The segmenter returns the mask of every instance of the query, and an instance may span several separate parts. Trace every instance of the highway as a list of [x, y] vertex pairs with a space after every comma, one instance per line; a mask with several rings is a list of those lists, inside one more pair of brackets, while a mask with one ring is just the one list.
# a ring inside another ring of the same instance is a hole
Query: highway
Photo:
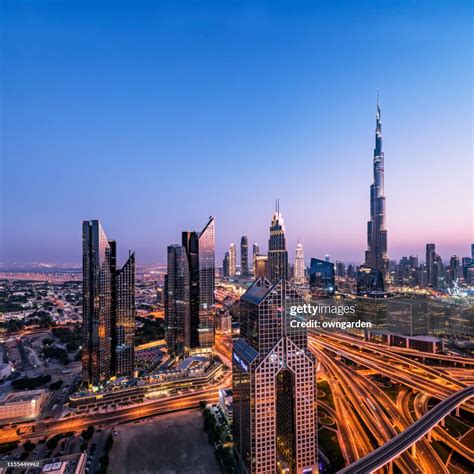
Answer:
[[474, 396], [474, 386], [469, 386], [459, 391], [442, 401], [404, 431], [371, 453], [347, 467], [339, 471], [338, 474], [364, 474], [373, 472], [387, 464], [413, 445], [424, 436], [438, 423], [447, 415], [452, 411]]

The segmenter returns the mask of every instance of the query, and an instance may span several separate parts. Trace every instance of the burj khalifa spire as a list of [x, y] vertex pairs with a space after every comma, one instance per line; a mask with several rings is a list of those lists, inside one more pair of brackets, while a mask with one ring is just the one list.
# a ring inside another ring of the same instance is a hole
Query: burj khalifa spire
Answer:
[[365, 264], [378, 270], [382, 273], [385, 282], [387, 281], [389, 261], [387, 254], [386, 206], [384, 191], [384, 154], [382, 150], [382, 131], [381, 112], [378, 94], [377, 97], [376, 127], [375, 134], [375, 145], [373, 163], [373, 170], [374, 180], [370, 187], [370, 219], [367, 226], [367, 248], [365, 258]]

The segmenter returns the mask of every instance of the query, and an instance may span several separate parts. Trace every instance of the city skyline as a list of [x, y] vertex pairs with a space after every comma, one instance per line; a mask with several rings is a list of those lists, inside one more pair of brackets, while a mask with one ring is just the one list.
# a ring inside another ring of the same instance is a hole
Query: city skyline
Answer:
[[[179, 228], [199, 226], [203, 216], [214, 215], [217, 221], [216, 259], [220, 262], [228, 245], [244, 235], [265, 248], [268, 216], [275, 198], [279, 198], [287, 226], [287, 245], [292, 257], [298, 237], [305, 247], [307, 258], [330, 254], [333, 260], [364, 262], [368, 191], [370, 185], [376, 90], [380, 89], [384, 115], [384, 147], [387, 154], [385, 192], [388, 197], [389, 258], [398, 259], [409, 254], [423, 256], [426, 243], [434, 241], [443, 259], [468, 255], [472, 237], [472, 192], [470, 128], [473, 120], [468, 98], [472, 91], [466, 48], [470, 38], [469, 5], [459, 1], [456, 9], [446, 2], [405, 6], [382, 5], [378, 9], [344, 3], [310, 5], [252, 6], [236, 13], [228, 4], [222, 10], [170, 7], [164, 12], [150, 6], [135, 12], [129, 4], [108, 12], [111, 22], [103, 23], [104, 6], [89, 6], [83, 11], [45, 4], [25, 6], [4, 5], [7, 20], [5, 58], [9, 73], [4, 79], [5, 130], [3, 141], [1, 262], [80, 262], [78, 223], [85, 219], [101, 219], [113, 235], [121, 235], [121, 261], [129, 248], [136, 250], [137, 263], [166, 263], [166, 245], [179, 239]], [[199, 180], [212, 184], [194, 200]], [[88, 77], [87, 72], [92, 63], [101, 79]], [[233, 79], [240, 70], [249, 75], [242, 82]], [[30, 69], [38, 70], [37, 80], [30, 81]], [[280, 36], [294, 38], [290, 44], [282, 44]], [[133, 21], [141, 21], [141, 32], [135, 32]], [[255, 205], [257, 192], [267, 197]], [[78, 33], [84, 41], [80, 47], [75, 43]], [[190, 57], [190, 44], [196, 47], [195, 57]]]

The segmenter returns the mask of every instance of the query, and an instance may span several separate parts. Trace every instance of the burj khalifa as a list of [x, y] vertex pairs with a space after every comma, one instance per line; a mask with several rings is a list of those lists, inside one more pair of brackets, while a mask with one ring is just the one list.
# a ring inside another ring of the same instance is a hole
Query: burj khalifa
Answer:
[[373, 170], [374, 180], [370, 187], [370, 219], [367, 226], [367, 248], [365, 256], [365, 264], [378, 270], [382, 273], [385, 282], [387, 282], [388, 274], [389, 260], [387, 254], [386, 206], [384, 191], [384, 154], [382, 150], [382, 134], [381, 111], [378, 96], [377, 103], [375, 142], [373, 165]]

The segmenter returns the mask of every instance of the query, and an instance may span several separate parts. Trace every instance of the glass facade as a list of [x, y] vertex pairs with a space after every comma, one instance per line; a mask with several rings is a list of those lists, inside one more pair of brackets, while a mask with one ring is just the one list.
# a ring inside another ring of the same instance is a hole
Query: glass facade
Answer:
[[248, 240], [247, 236], [242, 236], [241, 239], [241, 261], [240, 272], [242, 276], [246, 276], [249, 274], [248, 255]]
[[166, 340], [169, 351], [174, 355], [181, 357], [187, 354], [191, 346], [190, 292], [190, 277], [188, 261], [185, 248], [179, 245], [172, 245], [168, 247], [167, 255], [167, 273], [165, 285], [165, 292], [166, 296], [165, 307]]
[[285, 228], [284, 221], [282, 215], [279, 211], [279, 204], [277, 200], [276, 210], [273, 214], [270, 230], [270, 234], [268, 250], [269, 274], [270, 280], [272, 283], [276, 283], [281, 279], [288, 279], [288, 254], [286, 245]]
[[361, 265], [358, 270], [357, 275], [357, 294], [368, 294], [380, 292], [384, 292], [384, 281], [383, 277], [382, 272], [374, 268], [372, 268], [366, 265]]
[[310, 281], [310, 289], [312, 294], [319, 297], [330, 296], [334, 294], [336, 288], [335, 285], [335, 271], [334, 264], [325, 260], [323, 260], [312, 258], [311, 260], [309, 273]]
[[120, 271], [116, 271], [116, 242], [108, 240], [98, 220], [83, 221], [82, 230], [83, 254], [83, 349], [82, 366], [83, 382], [87, 385], [99, 386], [104, 384], [119, 371], [121, 375], [133, 375], [133, 343], [135, 334], [134, 281], [134, 254]]

